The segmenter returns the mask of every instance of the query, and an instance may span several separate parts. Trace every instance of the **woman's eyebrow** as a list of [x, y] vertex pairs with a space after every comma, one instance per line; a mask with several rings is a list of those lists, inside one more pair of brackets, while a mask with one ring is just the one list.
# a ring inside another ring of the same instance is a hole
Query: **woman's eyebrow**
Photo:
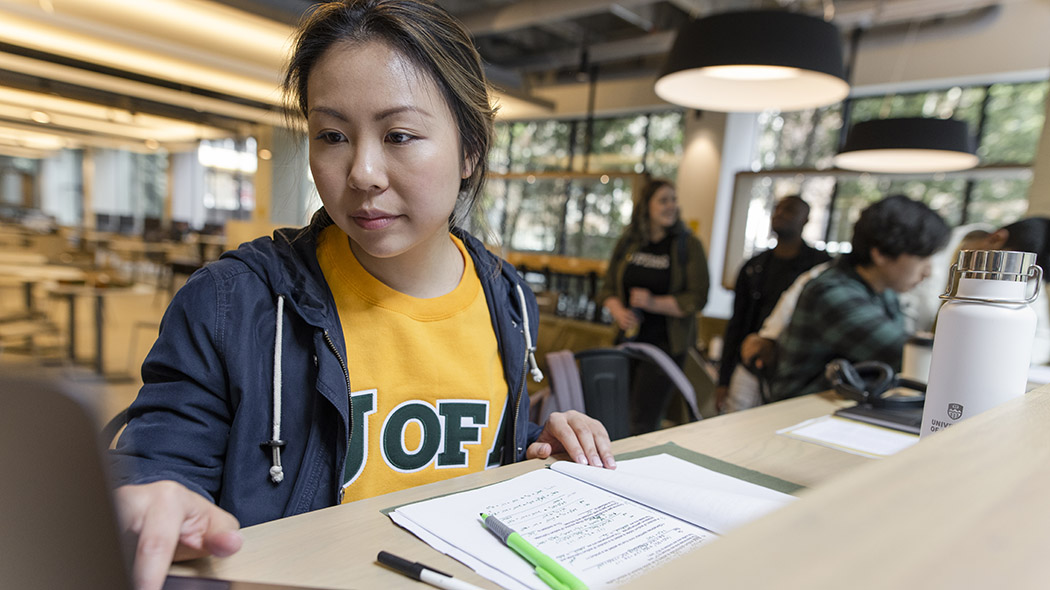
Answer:
[[403, 105], [390, 108], [379, 112], [374, 116], [374, 120], [379, 121], [400, 114], [407, 112], [416, 113], [426, 117], [431, 117], [432, 115], [426, 110], [413, 105]]
[[320, 106], [309, 108], [308, 115], [318, 112], [324, 114], [334, 117], [343, 121], [348, 121], [348, 119], [342, 112], [328, 107]]
[[[375, 114], [373, 118], [376, 122], [407, 112], [411, 112], [419, 114], [426, 117], [433, 117], [427, 110], [411, 105], [402, 105], [386, 109]], [[308, 114], [316, 112], [322, 113], [344, 121], [348, 121], [348, 117], [344, 115], [341, 111], [328, 107], [322, 106], [311, 107]]]

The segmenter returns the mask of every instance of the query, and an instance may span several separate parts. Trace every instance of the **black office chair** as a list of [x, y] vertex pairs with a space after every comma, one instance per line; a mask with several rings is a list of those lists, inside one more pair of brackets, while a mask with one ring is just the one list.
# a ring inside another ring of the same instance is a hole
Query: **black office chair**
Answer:
[[666, 353], [654, 346], [642, 343], [625, 343], [615, 347], [595, 348], [573, 353], [567, 350], [551, 352], [546, 355], [550, 385], [548, 389], [533, 396], [531, 411], [533, 420], [542, 425], [553, 411], [577, 410], [602, 422], [612, 441], [630, 436], [630, 394], [633, 369], [638, 362], [654, 363], [666, 373], [685, 400], [693, 420], [701, 419], [693, 386], [683, 372]]
[[107, 448], [111, 447], [122, 428], [126, 425], [128, 417], [128, 408], [124, 408], [104, 425], [100, 431], [99, 439], [103, 447]]

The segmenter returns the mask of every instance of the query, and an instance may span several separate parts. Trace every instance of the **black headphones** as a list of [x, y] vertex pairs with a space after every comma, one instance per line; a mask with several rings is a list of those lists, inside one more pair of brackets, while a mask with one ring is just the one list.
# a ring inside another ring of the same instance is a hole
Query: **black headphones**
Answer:
[[[903, 409], [921, 407], [925, 400], [926, 384], [897, 376], [891, 367], [885, 363], [877, 361], [866, 361], [854, 364], [844, 359], [835, 359], [825, 366], [825, 376], [836, 392], [846, 398], [875, 407], [890, 409]], [[923, 395], [901, 395], [883, 396], [884, 393], [896, 387], [903, 387], [923, 392]]]

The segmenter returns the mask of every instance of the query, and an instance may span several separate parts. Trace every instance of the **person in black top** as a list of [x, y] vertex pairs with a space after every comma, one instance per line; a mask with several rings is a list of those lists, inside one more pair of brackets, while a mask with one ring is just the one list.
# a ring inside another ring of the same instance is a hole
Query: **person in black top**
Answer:
[[[617, 342], [631, 341], [652, 344], [667, 353], [681, 367], [697, 337], [697, 316], [708, 300], [709, 280], [706, 254], [702, 245], [682, 221], [674, 187], [669, 180], [653, 179], [643, 189], [636, 200], [629, 225], [615, 246], [601, 289], [596, 297], [610, 313], [619, 330]], [[658, 429], [674, 392], [671, 382], [655, 365], [641, 362], [634, 376], [632, 388], [631, 434], [640, 434]]]
[[730, 379], [740, 362], [740, 348], [746, 336], [757, 331], [765, 318], [769, 315], [780, 296], [801, 274], [818, 264], [828, 261], [830, 257], [826, 252], [814, 249], [802, 240], [802, 230], [808, 220], [810, 207], [800, 196], [792, 195], [783, 198], [776, 203], [771, 220], [771, 231], [777, 235], [777, 245], [770, 250], [763, 251], [746, 262], [740, 270], [735, 286], [734, 312], [726, 328], [715, 403], [721, 412], [725, 409]]

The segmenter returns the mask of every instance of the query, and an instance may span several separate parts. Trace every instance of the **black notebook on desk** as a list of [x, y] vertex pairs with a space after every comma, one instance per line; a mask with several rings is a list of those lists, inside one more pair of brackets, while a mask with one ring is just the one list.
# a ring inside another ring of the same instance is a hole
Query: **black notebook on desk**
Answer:
[[915, 408], [896, 408], [890, 409], [863, 404], [837, 410], [833, 415], [914, 434], [919, 434], [922, 418], [923, 406], [917, 403]]

